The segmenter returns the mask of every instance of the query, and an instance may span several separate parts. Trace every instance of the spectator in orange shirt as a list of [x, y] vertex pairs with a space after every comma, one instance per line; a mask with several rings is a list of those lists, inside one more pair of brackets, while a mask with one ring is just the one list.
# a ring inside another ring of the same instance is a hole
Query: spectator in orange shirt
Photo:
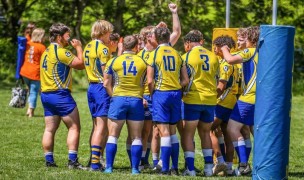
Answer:
[[27, 42], [25, 57], [24, 62], [21, 68], [20, 73], [23, 78], [24, 82], [27, 84], [29, 91], [29, 96], [28, 100], [29, 104], [27, 112], [27, 114], [30, 118], [34, 115], [34, 111], [36, 107], [36, 105], [38, 93], [40, 89], [40, 59], [42, 55], [46, 48], [42, 43], [44, 40], [44, 36], [45, 32], [42, 28], [38, 28], [33, 31], [31, 36], [31, 40]]

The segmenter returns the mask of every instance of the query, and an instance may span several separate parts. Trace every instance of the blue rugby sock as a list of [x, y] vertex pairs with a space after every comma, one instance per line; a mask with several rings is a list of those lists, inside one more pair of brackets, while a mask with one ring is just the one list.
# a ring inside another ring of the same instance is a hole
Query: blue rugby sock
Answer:
[[171, 153], [172, 163], [172, 169], [178, 169], [178, 165], [179, 151], [179, 143], [178, 138], [176, 134], [170, 136], [171, 140], [171, 145], [172, 149]]
[[54, 163], [54, 157], [53, 152], [48, 152], [46, 153], [45, 154], [45, 161], [47, 162]]
[[108, 139], [106, 146], [106, 168], [113, 168], [114, 161], [117, 150], [117, 138], [113, 136], [109, 136]]
[[100, 161], [101, 147], [97, 145], [92, 145], [91, 148], [91, 168], [94, 169], [99, 169], [101, 166]]
[[249, 160], [251, 151], [252, 149], [251, 139], [249, 138], [250, 139], [245, 139], [246, 154], [247, 160]]
[[69, 160], [73, 161], [74, 163], [76, 161], [78, 156], [77, 151], [73, 150], [69, 150], [69, 155], [68, 156]]
[[133, 168], [138, 169], [140, 163], [142, 151], [142, 143], [140, 139], [134, 139], [132, 143], [131, 150], [132, 167]]
[[169, 171], [170, 157], [172, 149], [171, 145], [171, 141], [170, 136], [166, 137], [161, 137], [161, 152], [162, 166], [163, 164], [162, 168], [162, 172], [167, 172]]
[[205, 164], [213, 164], [213, 150], [211, 149], [203, 149], [202, 151], [203, 153]]
[[187, 152], [184, 152], [185, 159], [187, 166], [188, 170], [191, 171], [195, 169], [194, 166], [194, 156], [195, 156], [194, 152], [190, 151], [185, 151]]
[[233, 141], [233, 144], [235, 149], [237, 153], [239, 158], [239, 162], [242, 163], [247, 163], [248, 161], [246, 153], [246, 149], [244, 140], [240, 140], [238, 141]]

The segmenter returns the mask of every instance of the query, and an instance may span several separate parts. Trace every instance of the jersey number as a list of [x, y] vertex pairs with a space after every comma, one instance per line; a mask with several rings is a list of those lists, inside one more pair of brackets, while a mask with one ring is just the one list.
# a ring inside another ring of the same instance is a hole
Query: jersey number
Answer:
[[[134, 77], [135, 76], [136, 76], [137, 73], [136, 66], [134, 66], [134, 61], [131, 61], [130, 65], [127, 69], [127, 62], [125, 61], [124, 60], [122, 64], [123, 66], [124, 74], [126, 77], [127, 73], [132, 73]], [[128, 68], [128, 72], [127, 70]]]
[[207, 71], [209, 71], [209, 57], [206, 55], [200, 55], [201, 60], [205, 61], [204, 62], [204, 64], [202, 66], [202, 70]]
[[84, 62], [86, 66], [89, 66], [89, 55], [88, 57], [89, 51], [87, 51], [89, 50], [85, 51], [85, 56], [84, 54], [85, 60], [85, 62]]
[[163, 59], [166, 72], [167, 71], [175, 71], [175, 60], [174, 56], [163, 56]]
[[44, 58], [43, 62], [42, 67], [46, 72], [47, 70], [47, 54]]

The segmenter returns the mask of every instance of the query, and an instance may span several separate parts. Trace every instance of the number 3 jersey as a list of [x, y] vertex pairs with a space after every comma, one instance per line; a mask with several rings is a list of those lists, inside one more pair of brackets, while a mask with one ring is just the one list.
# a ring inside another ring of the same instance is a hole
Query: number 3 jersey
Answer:
[[209, 105], [216, 105], [217, 101], [216, 80], [216, 76], [218, 72], [219, 64], [216, 55], [212, 52], [206, 49], [201, 46], [195, 46], [187, 53], [182, 56], [187, 66], [187, 70], [190, 82], [184, 93], [183, 102], [188, 104]]
[[113, 76], [114, 82], [113, 93], [113, 97], [115, 96], [119, 96], [136, 97], [141, 98], [143, 97], [144, 85], [144, 81], [146, 77], [146, 70], [147, 68], [146, 63], [142, 58], [131, 51], [125, 51], [123, 54], [117, 57], [110, 60], [107, 64], [105, 69], [105, 73]]
[[72, 90], [72, 71], [69, 66], [69, 65], [73, 60], [76, 57], [67, 49], [66, 49], [55, 43], [51, 43], [51, 44], [44, 52], [41, 57], [40, 63], [41, 91], [44, 92], [57, 91], [55, 90], [65, 89]]
[[103, 83], [103, 77], [102, 66], [104, 66], [110, 58], [109, 49], [99, 40], [92, 40], [92, 41], [88, 43], [84, 49], [83, 54], [84, 63], [89, 83], [90, 82], [95, 82]]
[[178, 90], [182, 88], [180, 84], [180, 75], [181, 69], [184, 64], [184, 62], [181, 58], [178, 52], [168, 44], [161, 44], [153, 51], [149, 54], [149, 57], [147, 63], [154, 68], [155, 90], [166, 91], [174, 90]]

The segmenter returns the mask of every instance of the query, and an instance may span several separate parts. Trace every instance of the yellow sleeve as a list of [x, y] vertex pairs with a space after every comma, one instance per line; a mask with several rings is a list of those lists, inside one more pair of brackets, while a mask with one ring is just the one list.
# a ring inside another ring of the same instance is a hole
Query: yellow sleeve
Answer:
[[247, 60], [251, 60], [250, 59], [254, 54], [255, 53], [251, 51], [248, 49], [244, 49], [244, 50], [237, 54], [240, 55], [242, 57], [243, 61], [244, 62], [249, 61]]
[[110, 57], [109, 50], [108, 48], [104, 46], [100, 46], [99, 48], [98, 46], [98, 58], [100, 59], [101, 65], [104, 65], [109, 61]]
[[155, 65], [154, 59], [155, 53], [154, 52], [156, 51], [152, 51], [149, 55], [149, 56], [147, 60], [147, 65], [154, 67]]
[[68, 65], [72, 62], [75, 57], [75, 55], [70, 51], [66, 49], [62, 48], [61, 48], [57, 50], [59, 51], [58, 52], [57, 57], [59, 61], [67, 65]]
[[226, 62], [220, 64], [220, 70], [219, 68], [220, 74], [219, 79], [222, 80], [228, 81], [230, 77], [233, 72], [233, 66], [229, 64]]

